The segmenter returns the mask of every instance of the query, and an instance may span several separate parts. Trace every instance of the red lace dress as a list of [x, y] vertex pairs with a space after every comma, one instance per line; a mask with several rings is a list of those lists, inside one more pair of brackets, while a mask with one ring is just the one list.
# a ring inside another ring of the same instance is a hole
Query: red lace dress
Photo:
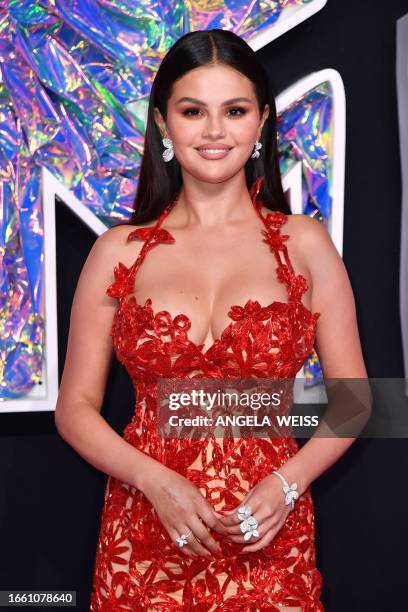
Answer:
[[[168, 311], [155, 312], [150, 298], [140, 305], [133, 294], [135, 275], [149, 249], [160, 243], [174, 242], [172, 235], [160, 225], [178, 199], [170, 203], [153, 226], [134, 230], [127, 238], [144, 240], [139, 256], [129, 269], [120, 262], [115, 268], [115, 281], [107, 290], [107, 294], [118, 299], [118, 307], [113, 320], [111, 335], [117, 359], [125, 366], [134, 384], [136, 401], [133, 418], [123, 431], [124, 440], [192, 481], [217, 511], [237, 508], [251, 488], [274, 469], [279, 469], [299, 448], [294, 438], [244, 438], [166, 439], [157, 434], [156, 385], [158, 377], [286, 378], [295, 376], [312, 350], [319, 313], [312, 313], [302, 304], [301, 297], [308, 287], [306, 279], [294, 273], [284, 242], [289, 238], [280, 231], [288, 216], [278, 211], [263, 215], [262, 204], [257, 198], [261, 182], [258, 178], [251, 190], [252, 203], [265, 226], [262, 233], [277, 261], [277, 277], [287, 288], [288, 300], [263, 307], [255, 300], [250, 300], [243, 306], [233, 305], [228, 314], [232, 321], [208, 350], [189, 339], [190, 319], [182, 313], [173, 318]], [[152, 505], [139, 490], [110, 476], [107, 483], [95, 562], [91, 611], [139, 610], [176, 611], [245, 611], [264, 610], [280, 612], [287, 607], [297, 607], [304, 611], [320, 611], [324, 608], [320, 601], [322, 577], [316, 566], [314, 536], [314, 508], [309, 488], [299, 497], [281, 529], [269, 545], [258, 551], [237, 555], [243, 546], [212, 530], [212, 534], [223, 550], [220, 557], [192, 559], [181, 552], [163, 527]]]

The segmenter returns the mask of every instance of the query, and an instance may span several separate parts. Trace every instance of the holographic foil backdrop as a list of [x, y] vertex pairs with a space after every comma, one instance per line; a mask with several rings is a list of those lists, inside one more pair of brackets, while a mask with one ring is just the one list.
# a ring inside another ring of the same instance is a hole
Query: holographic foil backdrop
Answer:
[[[178, 38], [189, 31], [217, 28], [230, 29], [247, 40], [279, 20], [286, 9], [309, 3], [305, 0], [289, 0], [254, 2], [146, 2], [123, 0], [29, 1], [10, 0], [0, 4], [0, 187], [1, 234], [0, 253], [1, 286], [0, 297], [0, 399], [14, 399], [25, 396], [40, 381], [46, 350], [44, 311], [41, 298], [43, 289], [44, 230], [40, 194], [40, 170], [43, 165], [108, 227], [130, 217], [143, 149], [145, 118], [152, 80], [163, 55]], [[330, 90], [323, 85], [300, 99], [280, 115], [279, 132], [282, 172], [297, 160], [303, 164], [303, 211], [327, 222], [331, 211], [329, 137], [332, 109]], [[315, 381], [319, 375], [318, 361], [311, 359], [306, 372]]]

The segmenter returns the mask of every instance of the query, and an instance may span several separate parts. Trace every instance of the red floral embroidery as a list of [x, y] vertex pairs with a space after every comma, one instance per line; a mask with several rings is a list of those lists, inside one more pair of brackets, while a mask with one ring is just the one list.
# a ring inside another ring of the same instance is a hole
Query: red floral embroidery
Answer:
[[114, 269], [115, 282], [111, 285], [110, 285], [106, 291], [110, 297], [118, 298], [122, 298], [130, 292], [132, 287], [131, 280], [129, 274], [129, 269], [120, 261]]
[[173, 323], [170, 313], [164, 311], [160, 311], [155, 315], [154, 320], [154, 330], [159, 336], [164, 335], [168, 335], [172, 327]]
[[139, 228], [131, 232], [128, 236], [127, 241], [129, 241], [134, 238], [136, 238], [145, 241], [150, 240], [154, 236], [155, 242], [172, 243], [176, 241], [167, 229], [162, 228], [154, 230], [154, 227], [149, 227], [147, 228]]
[[290, 237], [288, 235], [284, 235], [280, 234], [279, 230], [275, 229], [270, 229], [270, 228], [266, 231], [261, 231], [265, 237], [262, 241], [270, 246], [270, 251], [274, 252], [285, 249], [284, 241]]
[[[286, 222], [287, 218], [287, 217], [283, 212], [279, 211], [275, 211], [266, 215], [265, 220], [268, 225], [272, 225], [276, 227], [280, 227], [281, 226]], [[288, 239], [288, 236], [284, 237]]]
[[278, 280], [283, 283], [284, 283], [288, 286], [290, 286], [292, 282], [293, 278], [293, 275], [286, 264], [280, 264], [277, 268], [277, 272]]
[[306, 278], [302, 275], [296, 275], [298, 276], [293, 276], [292, 280], [291, 289], [291, 298], [301, 298], [302, 294], [306, 292], [308, 288], [308, 283]]
[[245, 319], [251, 318], [255, 320], [263, 320], [267, 318], [269, 314], [265, 314], [265, 309], [261, 307], [261, 306], [257, 300], [253, 301], [252, 300], [248, 300], [244, 307], [237, 305], [232, 306], [228, 314], [232, 320], [239, 321]]
[[[221, 441], [209, 436], [197, 441], [184, 438], [162, 439], [158, 433], [157, 381], [159, 377], [192, 378], [280, 378], [287, 387], [286, 399], [278, 409], [283, 415], [290, 405], [290, 391], [294, 377], [312, 350], [319, 313], [312, 313], [302, 304], [300, 297], [307, 288], [307, 279], [294, 273], [284, 243], [289, 236], [279, 234], [287, 216], [276, 211], [266, 216], [263, 234], [278, 262], [277, 277], [287, 288], [288, 302], [275, 302], [263, 308], [257, 300], [248, 300], [244, 306], [232, 305], [228, 313], [231, 322], [208, 350], [189, 339], [190, 319], [183, 312], [174, 317], [164, 310], [155, 313], [150, 297], [141, 306], [132, 294], [136, 272], [149, 248], [160, 242], [174, 242], [172, 235], [159, 227], [171, 207], [163, 212], [154, 227], [134, 230], [128, 237], [148, 241], [142, 255], [130, 269], [120, 263], [115, 268], [115, 281], [106, 292], [120, 301], [113, 320], [111, 333], [116, 356], [127, 370], [136, 390], [136, 402], [133, 417], [123, 430], [123, 437], [130, 445], [186, 477], [197, 486], [210, 505], [220, 512], [236, 508], [256, 483], [281, 466], [298, 451], [296, 440], [290, 437], [275, 437], [272, 430], [268, 439], [225, 438]], [[286, 606], [296, 606], [307, 612], [323, 612], [320, 600], [322, 577], [316, 566], [314, 535], [314, 509], [309, 487], [296, 502], [295, 507], [272, 542], [257, 552], [238, 555], [243, 546], [212, 530], [222, 550], [222, 557], [192, 559], [181, 552], [163, 527], [153, 506], [141, 492], [109, 476], [107, 485], [94, 571], [91, 611], [154, 610], [173, 612], [184, 610], [267, 610], [277, 612]], [[262, 176], [251, 189], [254, 206], [262, 183]], [[286, 263], [279, 258], [283, 251]]]

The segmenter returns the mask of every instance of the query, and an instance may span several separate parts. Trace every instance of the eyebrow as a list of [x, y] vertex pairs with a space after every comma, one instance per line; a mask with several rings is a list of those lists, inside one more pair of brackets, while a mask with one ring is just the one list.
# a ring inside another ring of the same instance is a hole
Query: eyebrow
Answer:
[[[175, 103], [178, 104], [184, 102], [188, 102], [192, 103], [206, 107], [207, 105], [206, 103], [197, 99], [189, 97], [182, 97]], [[236, 97], [238, 98], [233, 98], [226, 101], [222, 103], [222, 106], [226, 106], [232, 104], [240, 102], [247, 102], [252, 103], [252, 100], [249, 99], [244, 97]]]

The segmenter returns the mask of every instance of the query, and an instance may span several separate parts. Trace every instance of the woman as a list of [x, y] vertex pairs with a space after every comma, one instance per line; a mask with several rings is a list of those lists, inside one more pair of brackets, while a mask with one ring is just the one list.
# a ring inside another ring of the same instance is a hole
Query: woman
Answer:
[[[324, 610], [320, 600], [322, 579], [315, 562], [314, 513], [309, 484], [344, 453], [354, 439], [310, 439], [300, 450], [293, 438], [235, 439], [228, 445], [211, 438], [198, 440], [162, 439], [157, 432], [157, 381], [159, 377], [294, 378], [315, 345], [325, 377], [366, 377], [357, 330], [353, 295], [344, 265], [323, 225], [305, 215], [291, 215], [282, 188], [276, 149], [276, 108], [268, 93], [266, 76], [252, 49], [235, 34], [219, 29], [189, 33], [176, 42], [161, 63], [151, 91], [145, 146], [134, 213], [129, 224], [120, 225], [99, 236], [83, 268], [73, 303], [67, 357], [56, 410], [56, 424], [62, 436], [90, 463], [109, 475], [94, 571], [91, 610]], [[100, 415], [113, 348], [131, 377], [136, 389], [136, 412], [120, 437]]]

